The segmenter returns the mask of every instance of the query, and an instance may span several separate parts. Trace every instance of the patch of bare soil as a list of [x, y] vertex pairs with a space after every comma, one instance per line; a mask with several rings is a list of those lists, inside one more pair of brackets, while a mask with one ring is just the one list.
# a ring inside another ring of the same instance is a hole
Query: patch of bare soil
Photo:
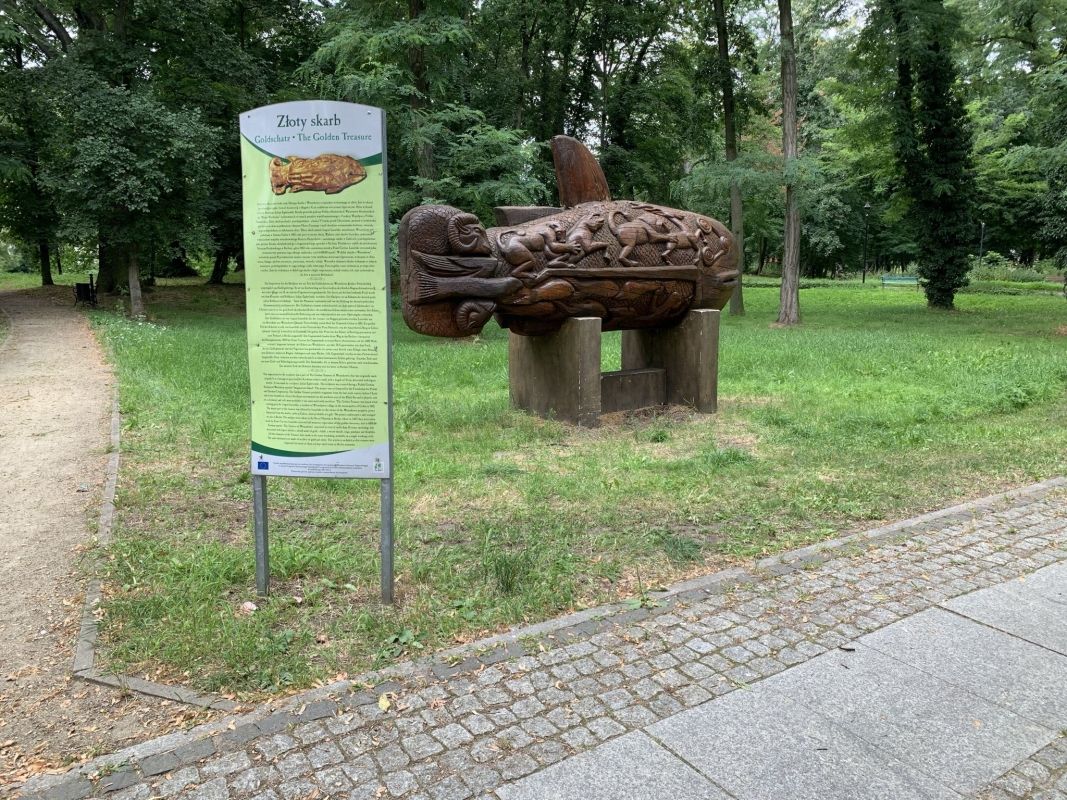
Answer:
[[105, 481], [113, 377], [83, 315], [72, 307], [73, 298], [69, 287], [0, 293], [0, 313], [8, 326], [0, 351], [0, 573], [0, 786], [118, 749], [204, 719], [203, 715], [179, 704], [148, 699], [72, 679], [71, 668], [87, 577], [78, 570], [79, 553], [91, 546], [90, 520], [96, 520]]

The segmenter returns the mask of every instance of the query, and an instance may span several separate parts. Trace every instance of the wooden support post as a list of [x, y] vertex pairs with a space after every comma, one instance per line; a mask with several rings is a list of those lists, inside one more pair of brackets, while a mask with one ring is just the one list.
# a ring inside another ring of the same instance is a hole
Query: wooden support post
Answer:
[[601, 405], [601, 320], [593, 316], [568, 319], [557, 333], [541, 336], [525, 336], [509, 333], [509, 381], [512, 406], [546, 418], [553, 418], [586, 427], [598, 427]]
[[713, 309], [694, 309], [678, 325], [668, 328], [624, 331], [622, 338], [622, 370], [654, 368], [666, 369], [666, 403], [688, 405], [703, 413], [715, 413], [717, 409], [717, 378], [720, 311]]

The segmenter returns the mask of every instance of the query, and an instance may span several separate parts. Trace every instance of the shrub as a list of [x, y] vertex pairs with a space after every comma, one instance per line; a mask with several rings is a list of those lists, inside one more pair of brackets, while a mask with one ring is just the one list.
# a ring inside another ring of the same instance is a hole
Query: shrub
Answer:
[[989, 280], [1019, 282], [1031, 282], [1043, 280], [1044, 274], [1036, 269], [1020, 267], [1017, 263], [994, 251], [984, 253], [980, 266], [978, 257], [974, 255], [969, 257], [971, 265], [970, 277], [974, 280]]

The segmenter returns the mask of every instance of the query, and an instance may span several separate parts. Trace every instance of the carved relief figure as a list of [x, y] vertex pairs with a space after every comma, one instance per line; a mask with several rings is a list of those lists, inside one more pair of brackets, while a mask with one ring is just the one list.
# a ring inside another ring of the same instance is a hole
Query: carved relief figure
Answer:
[[608, 243], [594, 240], [595, 235], [605, 224], [604, 214], [594, 212], [588, 215], [572, 228], [566, 236], [566, 243], [570, 251], [565, 255], [558, 256], [549, 263], [548, 267], [558, 267], [577, 263], [586, 257], [608, 248]]
[[515, 267], [511, 274], [516, 277], [525, 277], [540, 267], [534, 253], [542, 255], [547, 254], [556, 258], [560, 256], [573, 253], [573, 245], [568, 244], [565, 239], [566, 231], [563, 225], [554, 220], [547, 222], [534, 224], [521, 230], [509, 229], [497, 233], [497, 240], [504, 258]]

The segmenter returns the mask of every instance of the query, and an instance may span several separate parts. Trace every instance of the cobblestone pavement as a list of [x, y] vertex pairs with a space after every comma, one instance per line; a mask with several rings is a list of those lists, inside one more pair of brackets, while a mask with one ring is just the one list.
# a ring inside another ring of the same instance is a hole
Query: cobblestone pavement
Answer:
[[1035, 800], [1067, 800], [1067, 737], [1061, 737], [996, 780], [979, 795], [980, 800], [1019, 800], [1023, 798], [1031, 798]]
[[[135, 747], [63, 775], [34, 780], [22, 788], [25, 797], [72, 800], [92, 795], [127, 800], [161, 797], [195, 800], [295, 800], [299, 798], [395, 798], [449, 800], [493, 797], [494, 790], [565, 758], [761, 680], [954, 597], [1024, 575], [1067, 558], [1067, 481], [1058, 480], [760, 562], [752, 567], [682, 584], [649, 608], [611, 607], [491, 640], [437, 660], [404, 665], [371, 689], [338, 684], [256, 712]], [[1067, 745], [1060, 739], [987, 787], [981, 798], [1067, 798]]]

